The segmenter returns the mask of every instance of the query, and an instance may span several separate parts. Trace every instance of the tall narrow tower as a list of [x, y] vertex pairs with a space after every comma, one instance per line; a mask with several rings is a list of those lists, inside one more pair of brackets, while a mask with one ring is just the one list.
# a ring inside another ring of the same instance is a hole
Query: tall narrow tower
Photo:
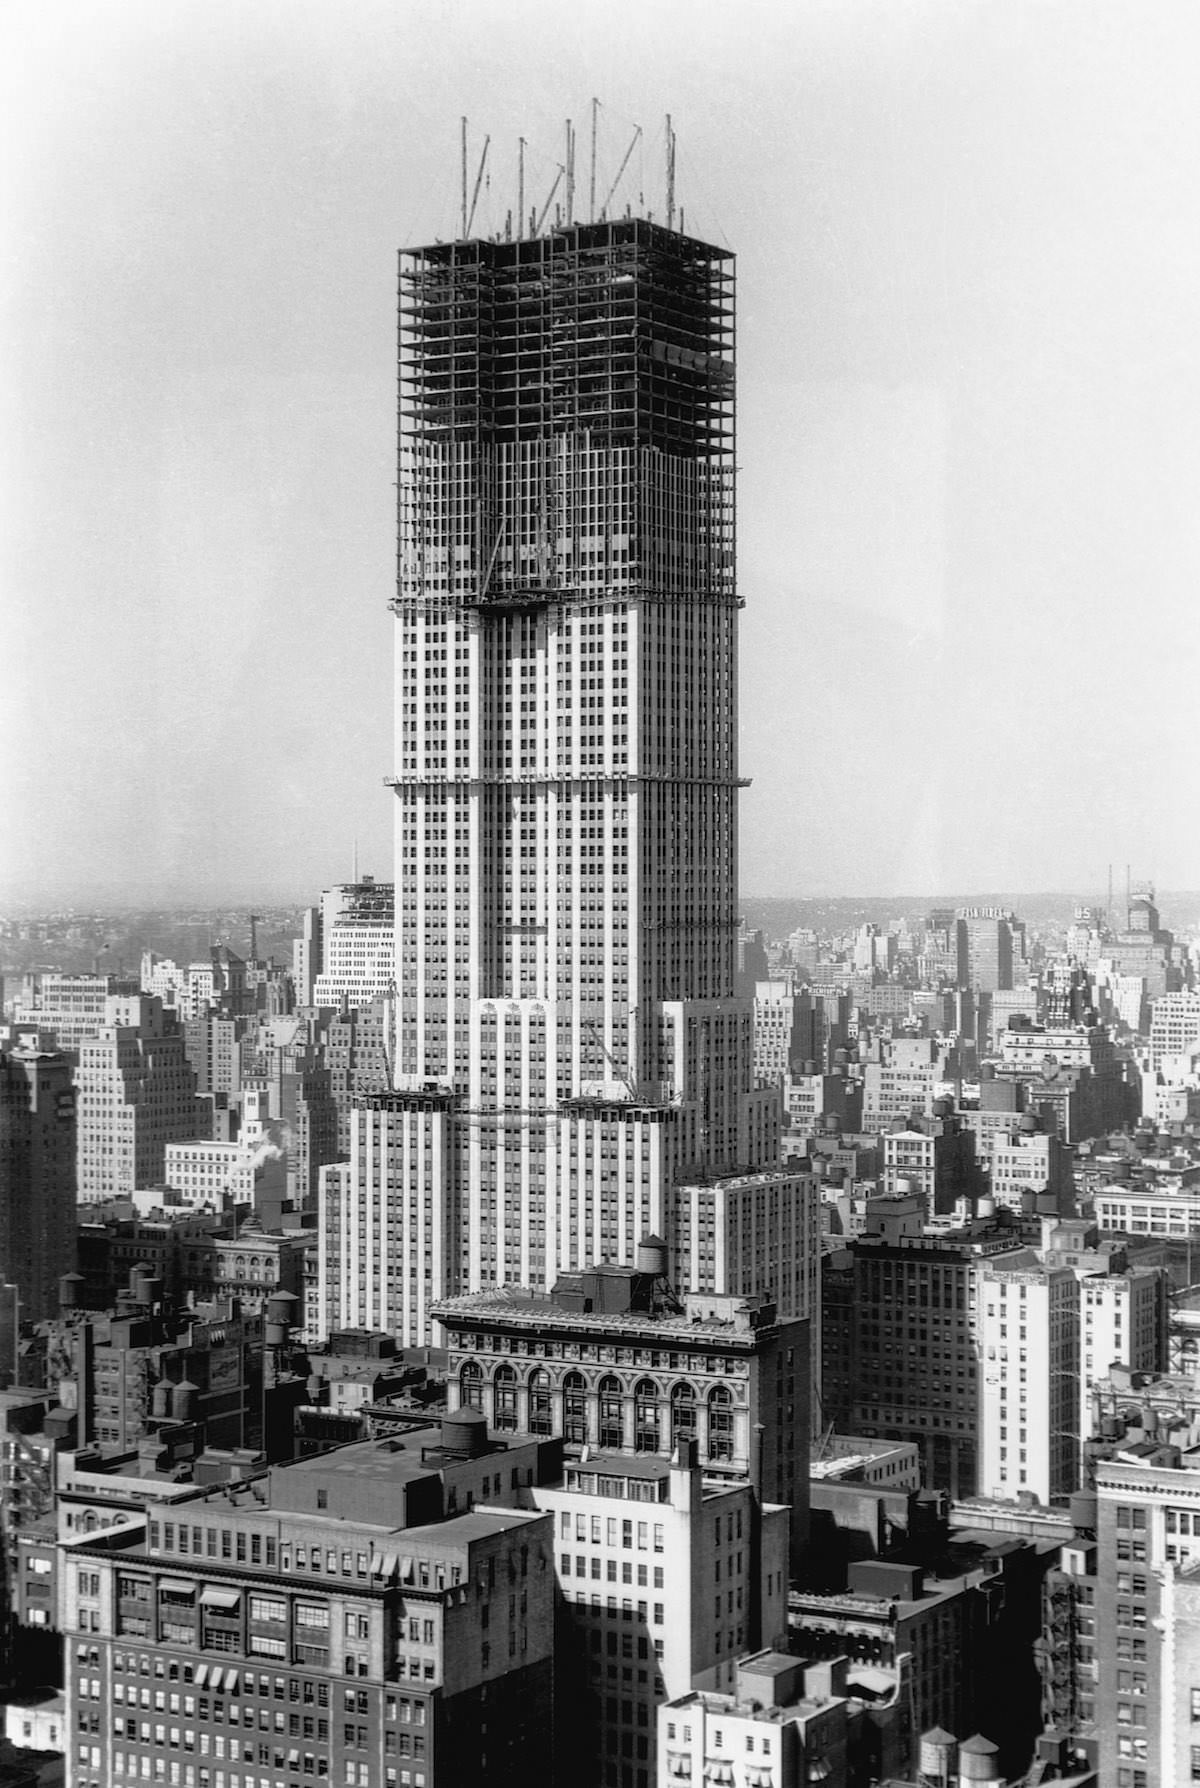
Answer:
[[604, 1258], [631, 1263], [638, 1235], [665, 1227], [669, 1188], [686, 1174], [755, 1166], [775, 1158], [774, 1098], [753, 1090], [750, 1003], [733, 998], [736, 883], [736, 618], [734, 496], [734, 274], [731, 254], [638, 218], [567, 226], [517, 241], [464, 240], [404, 253], [400, 270], [399, 556], [396, 613], [396, 1092], [386, 1098], [394, 1192], [427, 1229], [422, 1258], [443, 1261], [440, 1291], [552, 1281], [559, 1270]]

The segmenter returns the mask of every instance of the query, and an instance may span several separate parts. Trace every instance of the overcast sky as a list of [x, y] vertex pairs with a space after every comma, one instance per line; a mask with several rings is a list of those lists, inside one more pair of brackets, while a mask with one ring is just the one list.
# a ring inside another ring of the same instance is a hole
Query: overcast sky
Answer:
[[673, 114], [687, 227], [738, 250], [742, 763], [741, 885], [746, 895], [1102, 888], [1110, 860], [1169, 888], [1200, 887], [1198, 609], [1200, 586], [1200, 12], [1190, 0], [750, 3], [566, 0], [217, 0], [91, 5], [10, 0], [0, 17], [0, 495], [2, 531], [0, 898], [303, 899], [359, 866], [390, 878], [391, 591], [394, 567], [395, 249], [456, 231], [460, 113], [469, 115], [473, 155], [492, 134], [485, 227], [514, 199], [518, 136], [527, 137], [529, 189], [549, 188], [568, 115], [585, 145], [590, 98], [599, 95], [601, 185], [615, 173], [637, 121], [645, 133], [622, 190], [662, 213], [663, 113]]

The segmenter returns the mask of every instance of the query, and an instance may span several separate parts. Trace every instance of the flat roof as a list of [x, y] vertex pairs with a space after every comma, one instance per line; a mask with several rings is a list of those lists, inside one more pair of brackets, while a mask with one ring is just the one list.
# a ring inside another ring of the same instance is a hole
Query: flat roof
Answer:
[[592, 1452], [588, 1457], [564, 1461], [564, 1474], [570, 1470], [631, 1479], [658, 1480], [668, 1475], [671, 1469], [670, 1457], [660, 1454], [627, 1454], [616, 1452]]
[[[654, 1315], [648, 1312], [607, 1313], [574, 1311], [555, 1303], [548, 1295], [525, 1288], [510, 1292], [485, 1291], [435, 1302], [431, 1312], [435, 1320], [464, 1324], [471, 1318], [487, 1317], [544, 1331], [555, 1328], [600, 1329], [615, 1334], [650, 1335], [685, 1346], [689, 1338], [701, 1341], [720, 1340], [723, 1345], [752, 1345], [760, 1333], [780, 1325], [777, 1319], [756, 1329], [734, 1317], [692, 1317], [686, 1314]], [[750, 1314], [751, 1307], [745, 1300], [731, 1300]]]

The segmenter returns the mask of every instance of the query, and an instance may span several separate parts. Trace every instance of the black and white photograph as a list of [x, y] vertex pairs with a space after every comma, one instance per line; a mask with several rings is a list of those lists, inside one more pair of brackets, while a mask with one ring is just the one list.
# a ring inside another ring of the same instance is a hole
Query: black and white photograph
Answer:
[[0, 1783], [46, 1788], [1186, 1788], [1200, 1773], [1200, 10], [1168, 0], [6, 0], [0, 40]]

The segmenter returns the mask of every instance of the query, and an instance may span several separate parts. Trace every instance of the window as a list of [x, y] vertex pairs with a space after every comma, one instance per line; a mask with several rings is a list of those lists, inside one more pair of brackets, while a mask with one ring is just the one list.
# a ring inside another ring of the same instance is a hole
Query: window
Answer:
[[572, 1371], [565, 1375], [563, 1382], [564, 1402], [564, 1438], [581, 1444], [587, 1441], [587, 1405], [586, 1382], [580, 1372]]
[[722, 1385], [714, 1388], [708, 1399], [709, 1427], [709, 1458], [715, 1461], [732, 1461], [734, 1454], [732, 1397], [728, 1387]]
[[530, 1432], [548, 1437], [552, 1431], [551, 1382], [548, 1372], [543, 1368], [535, 1368], [529, 1376], [529, 1412], [528, 1427]]
[[494, 1425], [498, 1430], [515, 1431], [517, 1427], [517, 1384], [515, 1370], [507, 1364], [501, 1364], [496, 1370], [494, 1382]]
[[623, 1445], [624, 1432], [623, 1395], [620, 1381], [614, 1376], [608, 1375], [601, 1379], [598, 1389], [599, 1403], [599, 1444], [602, 1449], [619, 1450]]
[[285, 1600], [259, 1595], [251, 1595], [249, 1603], [249, 1613], [251, 1621], [274, 1622], [283, 1623], [287, 1617], [287, 1606]]

